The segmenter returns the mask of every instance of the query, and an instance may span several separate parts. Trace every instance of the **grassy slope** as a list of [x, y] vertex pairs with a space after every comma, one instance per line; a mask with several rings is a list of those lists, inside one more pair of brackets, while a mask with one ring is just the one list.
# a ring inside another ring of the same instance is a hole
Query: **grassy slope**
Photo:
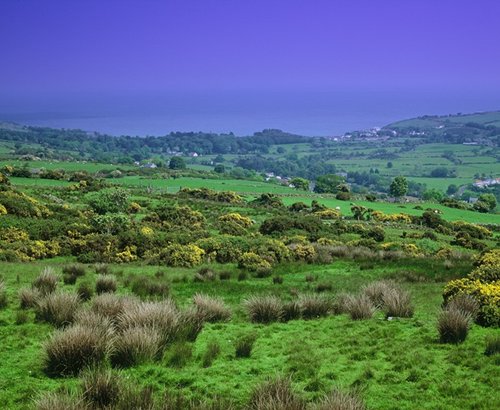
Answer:
[[[364, 283], [400, 271], [400, 262], [388, 262], [361, 271], [359, 263], [339, 261], [327, 266], [294, 265], [276, 268], [285, 278], [283, 285], [272, 285], [270, 278], [236, 282], [234, 273], [231, 281], [206, 283], [181, 282], [172, 285], [173, 296], [183, 305], [197, 291], [220, 295], [229, 303], [234, 313], [231, 323], [208, 325], [192, 346], [194, 355], [182, 369], [169, 368], [166, 359], [158, 363], [143, 365], [123, 372], [142, 384], [151, 384], [161, 391], [166, 387], [180, 389], [186, 397], [202, 397], [219, 393], [241, 404], [246, 400], [252, 387], [267, 376], [296, 370], [293, 377], [295, 388], [309, 399], [317, 398], [334, 385], [361, 387], [370, 409], [446, 409], [465, 408], [492, 409], [499, 398], [494, 388], [499, 384], [498, 359], [483, 355], [485, 336], [496, 331], [474, 326], [466, 342], [460, 346], [438, 344], [435, 326], [435, 318], [441, 302], [442, 281], [404, 285], [412, 292], [416, 306], [415, 318], [386, 322], [381, 315], [366, 321], [353, 322], [344, 315], [309, 321], [293, 321], [287, 324], [253, 325], [246, 320], [240, 305], [242, 299], [252, 293], [275, 293], [287, 299], [291, 288], [307, 291], [310, 286], [304, 280], [306, 274], [316, 274], [319, 282], [332, 282], [336, 293], [341, 290], [356, 291]], [[49, 379], [43, 374], [41, 362], [42, 344], [52, 330], [46, 325], [29, 323], [21, 325], [12, 324], [17, 307], [16, 294], [19, 287], [28, 285], [46, 263], [17, 264], [5, 263], [1, 265], [8, 287], [10, 304], [8, 309], [0, 311], [1, 351], [0, 403], [10, 409], [24, 408], [39, 390], [52, 390], [61, 385], [75, 386], [75, 379]], [[233, 343], [242, 333], [255, 332], [258, 336], [251, 359], [235, 359]], [[210, 368], [202, 368], [200, 358], [208, 341], [216, 339], [223, 351]], [[414, 264], [404, 262], [405, 270], [413, 270], [429, 278], [444, 268], [422, 261]], [[158, 267], [125, 265], [118, 267], [126, 273], [154, 274]], [[184, 269], [167, 269], [167, 278], [185, 275], [191, 277], [192, 271]], [[93, 278], [94, 274], [89, 272], [86, 277]]]
[[432, 128], [441, 125], [445, 122], [461, 124], [472, 122], [487, 125], [491, 125], [500, 126], [500, 111], [493, 111], [489, 112], [463, 115], [441, 116], [432, 116], [424, 118], [417, 118], [398, 121], [390, 124], [385, 127], [390, 128], [401, 128], [417, 126], [423, 128]]

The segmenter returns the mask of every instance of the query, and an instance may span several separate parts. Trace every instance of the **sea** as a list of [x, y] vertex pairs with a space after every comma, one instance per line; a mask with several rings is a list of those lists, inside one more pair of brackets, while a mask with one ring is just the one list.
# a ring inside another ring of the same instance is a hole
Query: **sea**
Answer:
[[271, 128], [307, 136], [337, 136], [352, 131], [381, 127], [395, 121], [425, 115], [441, 115], [500, 110], [500, 93], [484, 91], [456, 90], [444, 90], [436, 88], [431, 90], [413, 89], [398, 89], [384, 90], [356, 89], [300, 91], [292, 90], [264, 91], [244, 90], [234, 91], [216, 91], [128, 92], [105, 92], [31, 95], [0, 97], [0, 121], [9, 121], [27, 125], [94, 131], [110, 135], [151, 136], [161, 136], [173, 132], [194, 132], [233, 133], [239, 136], [251, 135], [255, 132]]

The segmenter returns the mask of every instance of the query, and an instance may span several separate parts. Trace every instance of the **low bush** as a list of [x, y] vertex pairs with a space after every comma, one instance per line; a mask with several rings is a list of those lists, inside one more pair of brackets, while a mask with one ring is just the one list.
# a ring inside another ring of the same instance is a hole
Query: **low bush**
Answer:
[[193, 296], [193, 303], [197, 310], [198, 310], [204, 321], [213, 323], [216, 322], [226, 321], [230, 319], [231, 315], [230, 309], [226, 306], [224, 302], [221, 298], [208, 296], [208, 295], [198, 293]]
[[346, 391], [336, 388], [335, 388], [323, 398], [317, 404], [312, 407], [313, 410], [365, 410], [366, 406], [361, 398], [359, 397], [359, 393], [352, 391]]
[[238, 281], [243, 281], [247, 279], [248, 278], [248, 274], [245, 272], [243, 271], [238, 274]]
[[306, 403], [294, 392], [291, 385], [291, 380], [288, 378], [278, 377], [273, 379], [268, 379], [253, 389], [251, 394], [248, 408], [254, 410], [306, 410]]
[[117, 289], [117, 282], [116, 278], [112, 275], [99, 275], [96, 280], [95, 287], [96, 293], [100, 295], [100, 294], [105, 293], [114, 293]]
[[36, 319], [50, 323], [58, 327], [66, 326], [72, 323], [76, 312], [79, 309], [81, 302], [77, 294], [69, 293], [55, 292], [45, 296], [37, 301], [35, 308]]
[[101, 363], [105, 358], [108, 351], [107, 335], [95, 328], [79, 325], [74, 325], [64, 330], [56, 331], [49, 340], [45, 344], [45, 370], [51, 376], [61, 376], [76, 375], [84, 368]]
[[461, 310], [452, 308], [446, 308], [439, 313], [437, 325], [441, 343], [452, 343], [457, 344], [463, 342], [467, 336], [472, 322], [472, 318], [470, 314]]
[[243, 302], [244, 306], [251, 321], [257, 323], [268, 323], [280, 321], [283, 315], [283, 305], [280, 299], [274, 296], [251, 296]]
[[221, 349], [220, 344], [215, 340], [210, 340], [207, 344], [206, 349], [202, 357], [202, 366], [205, 368], [210, 367], [215, 359], [220, 355]]
[[109, 408], [118, 402], [122, 392], [122, 383], [117, 374], [108, 369], [98, 367], [96, 368], [91, 368], [84, 371], [81, 377], [81, 384], [84, 400], [94, 408]]
[[235, 342], [235, 356], [238, 358], [246, 358], [250, 357], [254, 344], [256, 340], [256, 335], [252, 333], [246, 334], [238, 336]]
[[45, 268], [42, 272], [32, 283], [32, 287], [38, 290], [40, 294], [44, 296], [55, 291], [57, 287], [58, 277], [52, 268]]
[[331, 305], [331, 301], [327, 298], [317, 295], [312, 294], [308, 295], [301, 295], [299, 299], [299, 303], [301, 311], [301, 314], [304, 319], [313, 319], [326, 316], [328, 313]]
[[353, 320], [359, 320], [368, 319], [372, 317], [376, 310], [376, 308], [369, 297], [365, 294], [361, 294], [356, 296], [351, 296], [347, 301], [346, 307], [348, 313]]

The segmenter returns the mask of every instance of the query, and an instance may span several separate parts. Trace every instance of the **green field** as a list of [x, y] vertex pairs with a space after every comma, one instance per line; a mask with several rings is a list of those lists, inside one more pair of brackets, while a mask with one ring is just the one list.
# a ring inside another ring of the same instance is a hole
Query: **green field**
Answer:
[[[289, 300], [290, 291], [311, 292], [318, 283], [331, 283], [334, 289], [323, 295], [330, 296], [342, 291], [357, 292], [362, 285], [379, 278], [398, 276], [402, 270], [399, 262], [374, 263], [371, 269], [360, 269], [359, 263], [338, 261], [327, 266], [289, 266], [275, 269], [275, 274], [284, 277], [283, 285], [273, 285], [270, 278], [237, 281], [234, 270], [229, 280], [205, 283], [192, 282], [193, 270], [134, 265], [114, 266], [113, 270], [122, 272], [118, 292], [129, 293], [122, 280], [130, 275], [144, 274], [151, 275], [159, 269], [166, 272], [163, 280], [171, 283], [171, 294], [181, 306], [186, 306], [195, 292], [216, 294], [223, 298], [234, 315], [229, 323], [207, 324], [194, 342], [184, 343], [184, 349], [190, 352], [181, 365], [174, 365], [170, 358], [175, 354], [175, 346], [167, 350], [162, 359], [119, 371], [130, 382], [144, 386], [149, 385], [158, 395], [166, 388], [177, 392], [188, 398], [205, 400], [217, 396], [230, 400], [239, 408], [247, 401], [253, 388], [268, 377], [279, 374], [291, 376], [294, 389], [304, 398], [310, 401], [317, 400], [334, 386], [361, 388], [362, 396], [370, 409], [453, 409], [460, 408], [493, 409], [498, 401], [497, 387], [499, 382], [498, 361], [483, 354], [485, 337], [497, 331], [474, 325], [466, 342], [460, 345], [445, 345], [438, 343], [435, 321], [441, 302], [442, 282], [427, 279], [420, 283], [403, 282], [403, 286], [411, 292], [416, 307], [414, 318], [386, 321], [380, 312], [372, 319], [352, 322], [345, 314], [310, 320], [293, 320], [287, 323], [260, 325], [250, 324], [240, 302], [251, 294], [274, 294]], [[6, 409], [23, 409], [40, 391], [61, 390], [63, 385], [75, 391], [79, 383], [77, 378], [50, 379], [43, 372], [43, 344], [53, 330], [50, 325], [33, 322], [32, 312], [27, 323], [15, 325], [15, 315], [18, 310], [17, 289], [30, 284], [44, 265], [60, 267], [61, 261], [47, 261], [42, 263], [18, 264], [1, 263], [8, 290], [9, 307], [0, 311], [2, 346], [0, 353], [2, 376], [0, 383], [0, 401]], [[257, 337], [250, 358], [234, 358], [235, 340], [250, 332]], [[406, 261], [404, 270], [416, 272], [428, 278], [430, 273], [448, 275], [439, 264]], [[208, 342], [217, 343], [222, 351], [209, 367], [203, 367], [201, 361]], [[95, 275], [90, 269], [86, 275], [87, 280], [94, 281]], [[59, 284], [61, 288], [71, 292], [75, 287]], [[315, 277], [314, 282], [305, 282], [306, 274]], [[188, 282], [171, 282], [186, 276]]]

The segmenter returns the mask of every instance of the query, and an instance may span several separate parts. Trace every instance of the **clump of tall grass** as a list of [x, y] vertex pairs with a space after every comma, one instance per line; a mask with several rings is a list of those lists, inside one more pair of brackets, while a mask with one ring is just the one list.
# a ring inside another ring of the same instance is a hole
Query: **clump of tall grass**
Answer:
[[313, 319], [326, 316], [330, 310], [331, 304], [330, 300], [325, 297], [313, 294], [309, 294], [305, 295], [301, 295], [299, 298], [299, 303], [301, 311], [301, 314], [304, 319]]
[[168, 296], [170, 291], [170, 286], [166, 283], [158, 281], [160, 280], [155, 280], [148, 276], [140, 276], [132, 279], [131, 289], [133, 293], [143, 298], [164, 298]]
[[112, 351], [110, 357], [111, 363], [115, 366], [124, 368], [139, 364], [145, 363], [155, 359], [160, 351], [161, 343], [162, 338], [159, 331], [154, 328], [137, 326], [125, 329], [120, 333], [119, 337], [115, 338]]
[[209, 295], [198, 293], [193, 296], [193, 303], [195, 307], [200, 313], [206, 322], [212, 322], [210, 323], [225, 321], [229, 320], [231, 316], [231, 312], [230, 310], [221, 298], [208, 296]]
[[88, 309], [80, 309], [75, 313], [74, 318], [74, 324], [80, 325], [86, 327], [91, 328], [103, 335], [109, 342], [111, 339], [114, 335], [115, 331], [114, 326], [111, 320], [107, 317]]
[[383, 295], [383, 306], [385, 313], [386, 317], [412, 317], [414, 313], [414, 305], [412, 304], [411, 297], [410, 293], [406, 291], [399, 288], [394, 288], [386, 291]]
[[450, 299], [446, 305], [446, 308], [460, 310], [471, 315], [472, 320], [475, 320], [479, 312], [480, 306], [477, 300], [472, 296], [465, 294], [459, 294]]
[[280, 299], [275, 296], [251, 296], [243, 302], [243, 304], [251, 321], [257, 323], [269, 323], [279, 321], [282, 319], [283, 313], [283, 305]]
[[221, 351], [221, 348], [219, 343], [215, 340], [210, 340], [207, 344], [206, 349], [202, 357], [202, 366], [206, 368], [211, 366], [213, 362], [219, 355]]
[[51, 376], [57, 376], [76, 375], [84, 368], [101, 363], [105, 358], [109, 350], [108, 335], [102, 330], [91, 327], [79, 325], [74, 325], [63, 330], [56, 331], [45, 344], [45, 357], [44, 359], [46, 372]]
[[203, 328], [205, 321], [204, 315], [201, 314], [199, 310], [194, 307], [191, 307], [187, 309], [180, 312], [179, 316], [178, 335], [178, 339], [183, 339], [194, 342]]
[[347, 311], [350, 316], [352, 320], [359, 320], [368, 319], [372, 317], [376, 310], [376, 308], [373, 304], [371, 299], [365, 294], [361, 294], [359, 295], [351, 296], [347, 301], [346, 305]]
[[94, 270], [96, 274], [101, 275], [106, 275], [111, 273], [110, 268], [107, 264], [103, 263], [98, 263], [94, 265]]
[[366, 285], [361, 289], [361, 293], [369, 298], [373, 305], [377, 308], [381, 308], [384, 303], [384, 295], [389, 292], [398, 287], [396, 285], [393, 281], [385, 280], [381, 280], [370, 283]]
[[83, 397], [88, 404], [93, 408], [109, 408], [118, 402], [122, 393], [122, 382], [119, 376], [110, 370], [102, 367], [98, 367], [94, 368], [90, 368], [85, 370], [81, 376], [81, 386], [83, 393]]
[[300, 301], [293, 300], [292, 301], [284, 303], [283, 306], [283, 310], [282, 319], [285, 323], [291, 320], [296, 320], [300, 318], [301, 316], [301, 306], [299, 302]]
[[59, 278], [55, 273], [54, 269], [48, 267], [43, 270], [40, 274], [32, 283], [32, 287], [38, 290], [42, 296], [44, 296], [55, 291], [57, 287], [57, 285]]
[[78, 286], [76, 291], [78, 295], [82, 301], [86, 301], [90, 300], [93, 296], [94, 294], [94, 290], [92, 286], [89, 282], [80, 282]]
[[104, 316], [109, 318], [113, 321], [116, 321], [119, 315], [126, 309], [132, 305], [133, 305], [139, 302], [132, 297], [116, 295], [111, 293], [104, 293], [97, 296], [92, 300], [91, 308], [93, 312], [98, 313]]
[[33, 407], [37, 410], [90, 410], [88, 404], [80, 397], [66, 393], [62, 392], [45, 392], [41, 396], [34, 400]]
[[254, 410], [305, 410], [306, 406], [305, 402], [293, 391], [290, 378], [277, 377], [265, 381], [253, 389], [250, 399], [248, 408]]
[[217, 276], [216, 272], [209, 268], [205, 267], [198, 270], [193, 279], [196, 282], [205, 282], [214, 281], [217, 277]]
[[332, 313], [336, 315], [341, 314], [348, 313], [348, 308], [350, 299], [353, 296], [345, 292], [339, 292], [333, 299], [331, 309]]
[[454, 308], [445, 308], [439, 313], [438, 317], [437, 326], [440, 337], [440, 341], [443, 343], [452, 343], [457, 344], [463, 342], [467, 336], [472, 323], [472, 316], [467, 312]]
[[80, 277], [85, 275], [86, 273], [86, 269], [84, 265], [73, 263], [75, 264], [70, 264], [63, 267], [62, 270], [63, 274], [73, 275], [77, 277]]
[[65, 326], [71, 324], [73, 321], [74, 316], [81, 304], [79, 297], [75, 293], [61, 292], [56, 292], [45, 295], [46, 296], [38, 300], [35, 306], [35, 312], [37, 320], [45, 321], [59, 327]]
[[254, 344], [257, 338], [254, 333], [250, 333], [244, 334], [238, 336], [235, 341], [235, 356], [238, 358], [246, 358], [250, 357], [253, 349]]
[[0, 279], [0, 308], [4, 308], [8, 305], [8, 301], [5, 283], [4, 281]]
[[496, 334], [498, 335], [492, 335], [487, 337], [486, 340], [486, 346], [484, 354], [488, 356], [494, 355], [500, 353], [500, 335]]
[[41, 295], [40, 291], [36, 288], [21, 288], [18, 293], [20, 302], [20, 307], [23, 309], [27, 309], [31, 308], [35, 306], [37, 301], [41, 296]]
[[120, 330], [124, 331], [135, 327], [139, 328], [150, 329], [158, 332], [161, 337], [161, 347], [175, 339], [179, 329], [179, 312], [172, 299], [167, 299], [160, 302], [142, 302], [129, 304], [117, 318], [117, 325]]
[[354, 391], [345, 391], [338, 388], [335, 388], [323, 398], [316, 405], [312, 406], [312, 410], [365, 410], [366, 406], [362, 399], [360, 398], [358, 393]]
[[116, 276], [111, 275], [107, 274], [109, 275], [98, 275], [95, 285], [96, 292], [97, 294], [110, 293], [114, 293], [117, 289], [117, 281], [115, 277]]

